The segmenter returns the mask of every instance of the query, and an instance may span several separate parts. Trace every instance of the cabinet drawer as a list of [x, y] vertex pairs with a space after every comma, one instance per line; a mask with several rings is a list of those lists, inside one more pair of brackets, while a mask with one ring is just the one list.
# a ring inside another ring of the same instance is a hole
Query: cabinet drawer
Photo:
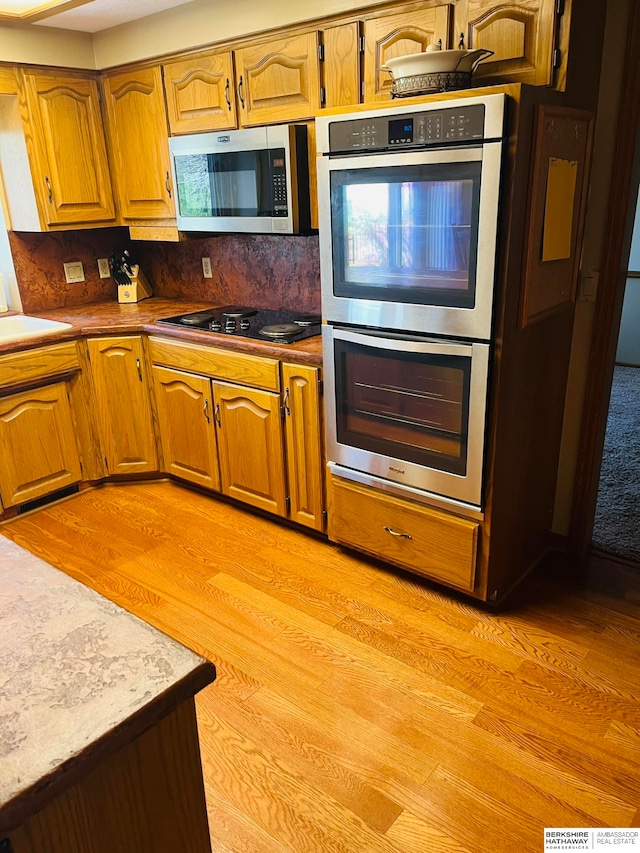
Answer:
[[154, 337], [149, 337], [149, 347], [151, 358], [154, 363], [231, 382], [277, 392], [280, 390], [279, 363], [277, 359], [265, 358], [232, 351]]
[[0, 356], [0, 387], [26, 385], [31, 382], [80, 370], [80, 364], [75, 341], [14, 353], [10, 353]]
[[335, 477], [330, 477], [329, 538], [423, 575], [465, 590], [473, 590], [479, 524], [405, 500]]

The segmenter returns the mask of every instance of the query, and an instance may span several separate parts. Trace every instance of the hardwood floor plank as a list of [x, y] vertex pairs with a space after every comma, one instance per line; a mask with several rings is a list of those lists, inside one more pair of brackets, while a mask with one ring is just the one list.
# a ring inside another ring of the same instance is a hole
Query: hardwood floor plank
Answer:
[[396, 853], [394, 846], [379, 833], [371, 829], [358, 818], [330, 798], [318, 796], [306, 779], [289, 771], [278, 755], [262, 751], [254, 743], [205, 706], [199, 705], [200, 736], [208, 755], [207, 769], [210, 775], [225, 792], [225, 797], [260, 826], [269, 825], [271, 833], [289, 849], [299, 851], [312, 850], [316, 853], [350, 853], [354, 850], [362, 849], [375, 853]]
[[338, 732], [323, 732], [296, 706], [289, 704], [286, 715], [280, 715], [278, 697], [274, 692], [262, 689], [243, 703], [231, 702], [221, 693], [210, 695], [208, 705], [210, 710], [251, 741], [264, 754], [278, 754], [281, 764], [291, 773], [304, 779], [325, 797], [331, 798], [357, 816], [370, 827], [384, 833], [402, 811], [402, 807], [380, 791], [355, 769], [366, 765], [368, 757], [360, 751], [352, 762], [342, 760], [343, 747]]
[[416, 853], [416, 851], [429, 851], [429, 853], [474, 853], [468, 847], [464, 847], [459, 844], [449, 835], [438, 830], [407, 810], [405, 810], [387, 832], [387, 837], [394, 842], [403, 853]]
[[5, 524], [1, 532], [215, 662], [219, 678], [197, 698], [201, 748], [214, 852], [236, 853], [516, 853], [541, 850], [544, 825], [629, 826], [640, 823], [639, 759], [640, 705], [640, 573], [596, 562], [578, 583], [556, 558], [525, 581], [499, 614], [437, 586], [230, 503], [189, 490], [171, 481], [108, 486], [86, 492]]

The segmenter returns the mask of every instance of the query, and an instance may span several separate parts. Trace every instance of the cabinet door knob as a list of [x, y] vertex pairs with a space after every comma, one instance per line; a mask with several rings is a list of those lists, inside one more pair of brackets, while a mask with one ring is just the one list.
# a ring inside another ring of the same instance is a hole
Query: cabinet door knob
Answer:
[[53, 197], [52, 189], [48, 175], [47, 177], [46, 175], [44, 179], [48, 192], [48, 199], [49, 203], [52, 203]]
[[412, 539], [412, 535], [405, 533], [397, 532], [388, 526], [384, 526], [384, 530], [394, 537], [405, 538], [410, 540]]
[[141, 363], [140, 358], [136, 358], [136, 365], [139, 379], [142, 383], [143, 380], [141, 368]]
[[166, 171], [165, 185], [169, 198], [173, 197], [172, 196], [172, 193], [170, 183], [170, 178], [169, 171]]
[[229, 111], [231, 111], [231, 103], [229, 95], [230, 87], [230, 83], [229, 78], [226, 78], [226, 83], [224, 92], [225, 96], [225, 98], [228, 108]]
[[241, 102], [242, 108], [245, 109], [245, 102], [243, 92], [243, 78], [241, 75], [240, 80], [238, 86], [238, 95]]
[[209, 400], [205, 398], [204, 409], [204, 414], [208, 424], [209, 422], [210, 424], [210, 418], [208, 412], [209, 404]]

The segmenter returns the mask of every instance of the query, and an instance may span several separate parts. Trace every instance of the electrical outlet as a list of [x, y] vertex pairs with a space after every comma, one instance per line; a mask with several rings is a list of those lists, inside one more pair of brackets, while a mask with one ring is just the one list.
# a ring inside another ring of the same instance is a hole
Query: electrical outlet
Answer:
[[111, 274], [109, 263], [109, 260], [106, 258], [98, 258], [97, 262], [100, 278], [110, 278]]
[[205, 278], [212, 278], [212, 270], [211, 261], [210, 257], [202, 257], [202, 262], [203, 274]]
[[83, 266], [82, 262], [77, 262], [63, 263], [64, 271], [67, 283], [71, 284], [85, 281]]

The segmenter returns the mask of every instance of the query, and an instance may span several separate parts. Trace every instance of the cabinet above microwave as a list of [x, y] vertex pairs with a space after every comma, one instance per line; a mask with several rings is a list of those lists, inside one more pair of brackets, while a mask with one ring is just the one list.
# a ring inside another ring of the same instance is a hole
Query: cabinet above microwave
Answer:
[[177, 225], [180, 231], [197, 232], [292, 234], [308, 231], [310, 227], [310, 197], [308, 162], [307, 128], [303, 125], [281, 125], [222, 132], [196, 134], [169, 138], [169, 144], [174, 186], [176, 190]]

